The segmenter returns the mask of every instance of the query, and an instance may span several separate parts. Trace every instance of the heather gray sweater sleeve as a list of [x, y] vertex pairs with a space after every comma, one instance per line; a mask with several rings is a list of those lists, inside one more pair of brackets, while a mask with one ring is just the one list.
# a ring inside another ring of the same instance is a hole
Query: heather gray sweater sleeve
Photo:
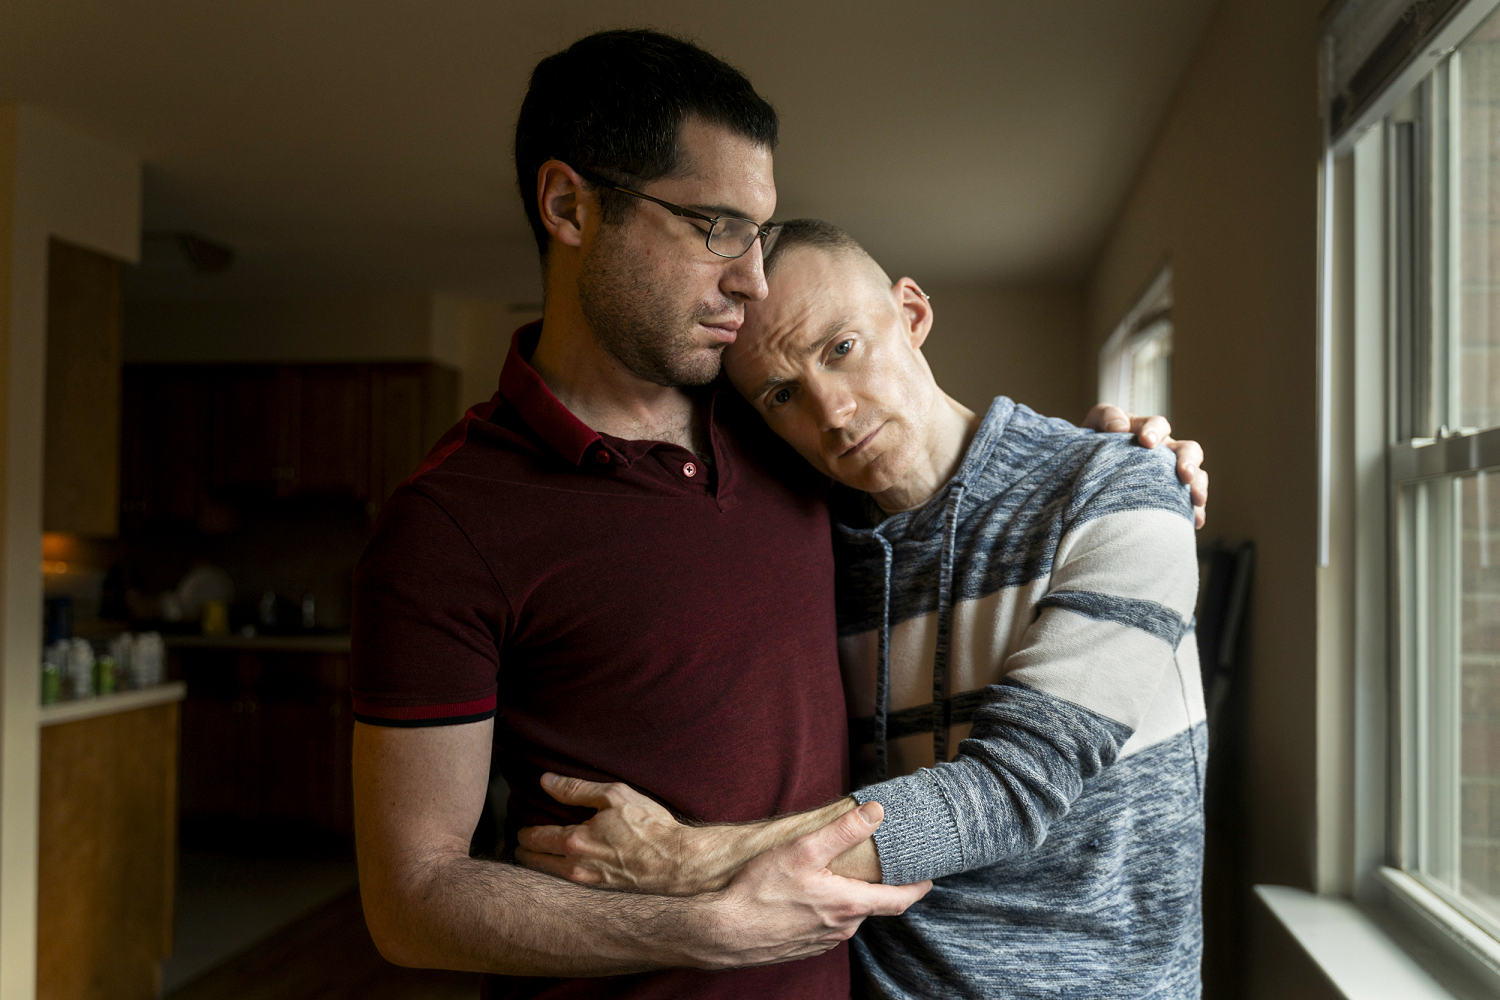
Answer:
[[905, 884], [981, 867], [1040, 845], [1053, 821], [1064, 815], [1082, 790], [1084, 782], [1113, 762], [1130, 732], [1125, 726], [1015, 684], [1006, 683], [988, 688], [986, 702], [977, 712], [972, 737], [960, 744], [956, 760], [862, 788], [853, 794], [859, 802], [879, 801], [887, 814], [875, 837], [885, 883]]
[[[1185, 729], [1189, 719], [1146, 719], [1164, 685], [1179, 674], [1178, 648], [1189, 629], [1196, 586], [1196, 563], [1192, 524], [1184, 510], [1120, 503], [1117, 489], [1078, 509], [1059, 539], [1052, 570], [1022, 639], [1004, 658], [1001, 681], [986, 688], [969, 734], [953, 759], [855, 791], [858, 801], [878, 800], [887, 817], [875, 836], [885, 882], [899, 884], [973, 870], [1040, 846], [1052, 824], [1065, 816], [1088, 782], [1116, 761], [1143, 723], [1150, 722], [1142, 738], [1158, 739]], [[967, 645], [959, 635], [951, 644], [960, 651]]]

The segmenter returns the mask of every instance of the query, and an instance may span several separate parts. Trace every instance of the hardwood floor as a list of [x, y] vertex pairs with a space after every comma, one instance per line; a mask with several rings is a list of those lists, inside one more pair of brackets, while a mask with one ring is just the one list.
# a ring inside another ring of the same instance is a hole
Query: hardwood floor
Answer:
[[398, 968], [382, 960], [366, 930], [357, 890], [344, 895], [236, 957], [167, 995], [165, 1000], [379, 1000], [474, 1000], [480, 995], [477, 975]]

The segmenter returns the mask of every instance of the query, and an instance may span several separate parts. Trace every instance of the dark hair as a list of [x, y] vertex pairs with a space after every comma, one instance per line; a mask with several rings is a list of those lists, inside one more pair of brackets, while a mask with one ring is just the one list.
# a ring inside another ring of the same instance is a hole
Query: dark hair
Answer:
[[[549, 159], [558, 159], [577, 169], [601, 171], [623, 183], [646, 181], [672, 173], [679, 163], [678, 136], [683, 121], [693, 114], [774, 150], [779, 126], [774, 108], [756, 93], [744, 75], [706, 51], [674, 37], [647, 30], [611, 30], [590, 35], [537, 64], [520, 111], [514, 142], [518, 185], [541, 254], [547, 256], [548, 233], [541, 222], [535, 187], [539, 167]], [[605, 221], [617, 222], [633, 199], [615, 191], [600, 191]]]

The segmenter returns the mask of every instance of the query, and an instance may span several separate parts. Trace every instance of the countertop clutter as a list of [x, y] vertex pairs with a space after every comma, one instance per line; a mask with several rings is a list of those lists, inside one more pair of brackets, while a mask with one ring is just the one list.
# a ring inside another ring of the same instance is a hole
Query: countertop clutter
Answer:
[[105, 638], [93, 639], [73, 635], [70, 626], [66, 624], [67, 599], [55, 598], [47, 600], [48, 618], [42, 666], [41, 703], [47, 705], [157, 686], [166, 681], [165, 648], [162, 636], [156, 632], [119, 632]]

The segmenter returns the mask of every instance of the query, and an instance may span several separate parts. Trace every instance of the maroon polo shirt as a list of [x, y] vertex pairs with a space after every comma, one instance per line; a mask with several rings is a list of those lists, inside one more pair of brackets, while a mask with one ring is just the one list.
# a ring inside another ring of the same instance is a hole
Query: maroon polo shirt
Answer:
[[[536, 324], [517, 331], [494, 398], [471, 409], [387, 503], [356, 573], [353, 636], [353, 700], [357, 720], [387, 726], [447, 725], [495, 717], [494, 758], [510, 789], [506, 843], [522, 825], [579, 822], [591, 813], [558, 806], [537, 785], [542, 770], [629, 783], [694, 821], [745, 821], [822, 805], [847, 789], [846, 721], [836, 650], [832, 558], [823, 489], [727, 386], [707, 389], [713, 464], [674, 444], [617, 439], [591, 431], [556, 399], [527, 360], [540, 331]], [[817, 958], [781, 965], [708, 974], [686, 970], [589, 980], [495, 979], [486, 985], [492, 996], [843, 998], [848, 995], [847, 954], [842, 947]]]

